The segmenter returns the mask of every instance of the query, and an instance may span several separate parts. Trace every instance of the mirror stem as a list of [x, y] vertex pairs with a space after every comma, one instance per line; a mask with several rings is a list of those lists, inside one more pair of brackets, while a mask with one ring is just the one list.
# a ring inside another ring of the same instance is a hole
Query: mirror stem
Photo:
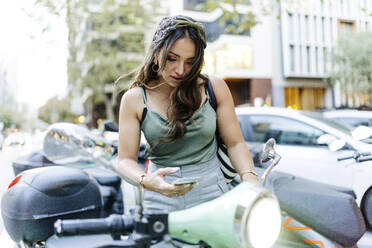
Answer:
[[272, 169], [277, 165], [281, 158], [281, 156], [275, 152], [275, 155], [274, 160], [269, 167], [269, 168], [266, 169], [261, 178], [262, 180], [262, 185], [264, 186], [268, 175], [269, 175]]

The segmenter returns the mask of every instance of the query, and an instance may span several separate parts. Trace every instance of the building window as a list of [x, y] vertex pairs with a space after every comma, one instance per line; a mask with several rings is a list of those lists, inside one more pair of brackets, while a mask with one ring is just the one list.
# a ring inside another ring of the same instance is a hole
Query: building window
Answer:
[[293, 25], [294, 27], [293, 23], [294, 25], [293, 20], [293, 15], [290, 13], [288, 13], [288, 26], [287, 24], [288, 30], [288, 38], [291, 42], [292, 41], [294, 40], [294, 36], [293, 33], [294, 35]]
[[304, 110], [313, 110], [320, 109], [324, 108], [324, 98], [325, 90], [322, 88], [309, 88], [311, 87], [305, 88], [299, 88], [289, 87], [284, 89], [285, 107], [288, 108]]
[[339, 20], [338, 27], [338, 31], [339, 37], [342, 37], [344, 35], [349, 35], [355, 32], [355, 22], [351, 21]]
[[301, 28], [302, 30], [301, 23], [301, 16], [302, 15], [298, 14], [298, 40], [300, 41], [302, 36], [301, 33]]
[[294, 45], [290, 45], [290, 70], [292, 73], [295, 72], [295, 50]]
[[310, 34], [309, 25], [309, 19], [307, 15], [305, 15], [305, 31], [306, 41], [309, 41], [309, 32]]
[[316, 43], [317, 39], [317, 18], [315, 15], [313, 20], [314, 32], [314, 40]]
[[302, 66], [303, 68], [303, 59], [302, 50], [302, 46], [300, 46], [298, 47], [299, 59], [299, 72], [302, 72], [303, 71]]
[[311, 59], [310, 50], [310, 46], [308, 46], [306, 47], [306, 51], [307, 67], [307, 72], [310, 73], [311, 71]]
[[325, 42], [325, 17], [322, 17], [321, 21], [322, 29], [322, 41]]
[[315, 64], [315, 70], [317, 74], [319, 72], [318, 68], [319, 70], [319, 60], [318, 56], [319, 58], [318, 51], [318, 47], [315, 47], [315, 62], [314, 66]]
[[324, 46], [323, 51], [323, 69], [324, 73], [327, 73], [327, 50]]

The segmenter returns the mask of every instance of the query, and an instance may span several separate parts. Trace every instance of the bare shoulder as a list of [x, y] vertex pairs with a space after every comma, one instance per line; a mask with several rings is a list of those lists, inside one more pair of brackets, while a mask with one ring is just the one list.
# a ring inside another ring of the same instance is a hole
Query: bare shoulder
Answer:
[[225, 81], [222, 79], [218, 77], [212, 75], [210, 76], [209, 77], [212, 84], [213, 90], [217, 99], [218, 102], [219, 100], [220, 99], [226, 97], [226, 93], [228, 96], [230, 93], [229, 89]]
[[209, 78], [214, 88], [215, 87], [220, 87], [226, 85], [226, 82], [222, 79], [213, 75], [210, 75]]
[[137, 115], [142, 112], [143, 108], [143, 95], [142, 90], [139, 86], [135, 88], [129, 89], [129, 90], [125, 92], [121, 99], [121, 103], [120, 105], [121, 113], [124, 109], [126, 113], [127, 112], [135, 113]]
[[130, 89], [123, 94], [121, 101], [121, 103], [127, 105], [125, 106], [137, 105], [143, 99], [142, 94], [142, 89], [138, 87]]

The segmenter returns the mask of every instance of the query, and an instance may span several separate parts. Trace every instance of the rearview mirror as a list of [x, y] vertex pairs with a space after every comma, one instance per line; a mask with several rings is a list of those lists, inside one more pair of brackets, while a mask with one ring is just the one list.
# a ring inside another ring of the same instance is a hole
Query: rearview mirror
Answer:
[[372, 135], [372, 128], [365, 126], [361, 126], [363, 125], [359, 126], [352, 131], [352, 137], [357, 140], [363, 140], [371, 137]]
[[331, 151], [333, 152], [337, 151], [341, 149], [346, 146], [346, 142], [345, 140], [337, 139], [333, 141], [328, 145], [328, 146]]
[[99, 154], [105, 154], [108, 148], [103, 139], [92, 134], [88, 129], [81, 126], [69, 123], [56, 123], [50, 126], [45, 136], [43, 144], [43, 150], [46, 157], [53, 162], [57, 164], [61, 164], [75, 162], [82, 159], [85, 160], [90, 160]]
[[44, 139], [43, 150], [46, 157], [53, 162], [58, 164], [59, 163], [73, 162], [83, 158], [86, 159], [90, 159], [107, 168], [112, 170], [129, 183], [135, 186], [140, 187], [139, 183], [125, 175], [118, 170], [116, 165], [112, 164], [109, 160], [111, 157], [110, 145], [106, 143], [104, 139], [91, 133], [88, 129], [82, 127], [71, 123], [55, 123], [49, 127], [49, 128]]
[[317, 139], [317, 144], [320, 145], [327, 145], [331, 144], [334, 140], [337, 140], [335, 139], [337, 138], [332, 135], [328, 134], [324, 134], [320, 136]]

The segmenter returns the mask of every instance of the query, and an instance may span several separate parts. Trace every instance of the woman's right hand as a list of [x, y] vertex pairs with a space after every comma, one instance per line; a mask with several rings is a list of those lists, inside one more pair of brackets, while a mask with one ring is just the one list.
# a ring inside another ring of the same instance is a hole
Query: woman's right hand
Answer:
[[177, 172], [180, 168], [169, 167], [165, 167], [167, 168], [162, 168], [157, 170], [151, 174], [147, 175], [143, 178], [143, 182], [142, 182], [146, 190], [157, 192], [168, 197], [175, 197], [183, 195], [190, 191], [193, 188], [194, 184], [176, 185], [167, 183], [165, 180], [165, 176], [169, 174], [173, 174]]

